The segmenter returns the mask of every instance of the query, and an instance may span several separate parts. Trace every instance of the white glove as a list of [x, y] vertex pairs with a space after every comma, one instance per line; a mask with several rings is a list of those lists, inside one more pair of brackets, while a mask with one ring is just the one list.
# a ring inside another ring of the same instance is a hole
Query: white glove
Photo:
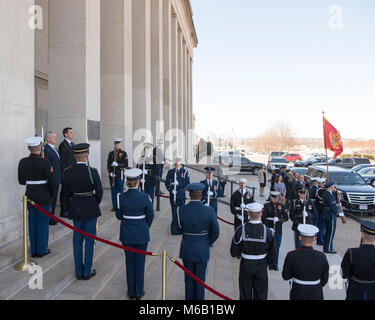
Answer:
[[308, 217], [308, 213], [305, 211], [303, 211], [303, 215], [304, 217]]
[[147, 172], [149, 171], [145, 170], [142, 172], [146, 175], [149, 173]]
[[177, 193], [176, 189], [175, 191], [174, 189], [172, 192], [173, 195], [176, 195]]
[[117, 167], [120, 165], [118, 163], [114, 161], [112, 164], [113, 167]]
[[178, 181], [176, 181], [171, 184], [177, 186], [179, 185]]
[[113, 178], [115, 178], [115, 174], [114, 173], [110, 173], [110, 177]]
[[209, 207], [209, 205], [210, 204], [206, 203], [205, 206]]
[[270, 230], [271, 230], [274, 235], [275, 233], [275, 229], [271, 228]]
[[243, 202], [240, 207], [241, 209], [245, 209], [246, 207], [246, 206]]
[[146, 180], [142, 179], [140, 181], [142, 184], [146, 182], [144, 181]]
[[213, 196], [214, 194], [214, 193], [210, 191], [206, 194], [209, 196]]
[[273, 221], [276, 223], [280, 221], [281, 220], [277, 217], [274, 217]]

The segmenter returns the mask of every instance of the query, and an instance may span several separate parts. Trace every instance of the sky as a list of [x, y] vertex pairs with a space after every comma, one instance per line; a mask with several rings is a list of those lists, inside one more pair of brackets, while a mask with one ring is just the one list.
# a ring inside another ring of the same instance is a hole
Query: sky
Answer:
[[293, 130], [296, 137], [321, 138], [323, 134], [322, 123], [322, 111], [325, 110], [327, 119], [339, 130], [343, 139], [375, 139], [375, 0], [191, 0], [199, 43], [194, 52], [193, 97], [194, 113], [196, 117], [196, 130], [198, 134], [254, 138], [279, 121], [288, 124]]

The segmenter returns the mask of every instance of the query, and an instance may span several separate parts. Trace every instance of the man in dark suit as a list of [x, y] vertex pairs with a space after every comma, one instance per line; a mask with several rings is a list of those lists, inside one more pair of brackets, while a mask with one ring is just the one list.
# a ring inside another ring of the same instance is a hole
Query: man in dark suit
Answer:
[[166, 160], [165, 155], [165, 153], [163, 149], [163, 140], [161, 139], [159, 139], [157, 143], [157, 145], [153, 150], [153, 160], [156, 167], [157, 172], [157, 176], [161, 179], [163, 175], [163, 171]]
[[[60, 145], [59, 150], [61, 167], [61, 171], [63, 174], [66, 169], [74, 165], [76, 162], [74, 155], [73, 146], [74, 146], [73, 139], [73, 129], [69, 127], [63, 130], [64, 139]], [[67, 199], [66, 199], [63, 191], [64, 185], [64, 181], [62, 181], [62, 189], [60, 195], [61, 212], [60, 216], [66, 218], [67, 218]]]
[[[51, 209], [51, 214], [55, 215], [55, 211], [58, 193], [62, 178], [62, 174], [60, 161], [60, 157], [59, 153], [56, 148], [56, 141], [57, 135], [53, 132], [48, 132], [46, 135], [46, 141], [47, 143], [44, 148], [44, 152], [45, 158], [49, 160], [52, 166], [53, 170], [53, 178], [55, 185], [55, 192], [52, 200]], [[49, 225], [55, 225], [58, 223], [50, 218]]]

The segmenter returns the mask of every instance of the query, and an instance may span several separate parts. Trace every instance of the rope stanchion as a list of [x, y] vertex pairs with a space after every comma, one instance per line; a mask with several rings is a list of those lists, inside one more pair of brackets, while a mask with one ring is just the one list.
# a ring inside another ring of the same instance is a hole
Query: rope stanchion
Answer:
[[149, 256], [159, 256], [159, 254], [151, 252], [144, 251], [131, 248], [103, 239], [78, 229], [62, 220], [52, 215], [52, 214], [45, 210], [35, 203], [29, 200], [30, 204], [39, 211], [55, 221], [76, 232], [84, 236], [112, 246], [120, 249], [138, 254]]
[[206, 289], [214, 294], [219, 297], [225, 300], [229, 301], [234, 300], [224, 295], [212, 288], [207, 285], [197, 277], [190, 271], [184, 267], [181, 263], [179, 263], [176, 259], [169, 257], [172, 262], [181, 269], [195, 281], [198, 283]]
[[217, 217], [217, 219], [227, 224], [234, 226], [234, 223], [227, 221], [219, 217]]

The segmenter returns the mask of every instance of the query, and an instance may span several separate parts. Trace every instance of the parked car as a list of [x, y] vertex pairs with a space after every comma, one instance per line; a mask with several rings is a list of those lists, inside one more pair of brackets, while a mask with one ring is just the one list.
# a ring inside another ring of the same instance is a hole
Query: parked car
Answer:
[[358, 172], [363, 169], [366, 168], [371, 167], [375, 167], [375, 164], [361, 164], [359, 165], [358, 165], [352, 168], [352, 171], [357, 172]]
[[313, 157], [305, 160], [299, 161], [295, 163], [295, 167], [306, 167], [306, 168], [312, 165], [320, 163], [326, 162], [326, 158], [324, 157]]
[[300, 175], [301, 175], [305, 176], [306, 172], [307, 172], [308, 168], [302, 167], [293, 167], [291, 168], [290, 168], [293, 173], [296, 172]]
[[302, 158], [300, 154], [294, 153], [287, 153], [281, 156], [288, 162], [291, 162], [302, 161]]
[[283, 152], [278, 151], [276, 152], [271, 152], [270, 156], [269, 157], [269, 161], [273, 158], [277, 157], [281, 157], [283, 155], [287, 153], [288, 152], [283, 151]]
[[375, 167], [367, 167], [369, 168], [364, 168], [358, 172], [366, 182], [366, 183], [371, 184], [375, 179]]
[[[356, 166], [360, 164], [371, 164], [370, 160], [366, 158], [335, 158], [337, 159], [332, 159], [328, 161], [329, 166], [336, 166], [344, 168], [351, 169]], [[325, 163], [321, 162], [323, 163], [314, 164], [317, 166], [321, 165], [325, 165]]]
[[251, 173], [254, 175], [258, 175], [259, 171], [261, 168], [263, 164], [262, 163], [254, 162], [249, 159], [245, 157], [241, 157], [240, 160], [240, 162], [238, 161], [233, 162], [229, 164], [229, 168], [234, 168], [234, 169], [238, 168], [238, 171], [241, 173]]
[[[329, 169], [330, 180], [339, 186], [338, 187], [341, 202], [343, 206], [344, 212], [348, 212], [360, 214], [374, 214], [375, 206], [375, 188], [367, 184], [360, 174], [340, 167], [330, 166]], [[327, 167], [323, 166], [310, 166], [305, 176], [306, 184], [306, 188], [311, 188], [313, 178], [327, 178]]]
[[270, 172], [275, 169], [288, 168], [288, 164], [285, 158], [279, 157], [274, 157], [276, 158], [272, 158], [268, 163], [267, 168], [269, 172]]

